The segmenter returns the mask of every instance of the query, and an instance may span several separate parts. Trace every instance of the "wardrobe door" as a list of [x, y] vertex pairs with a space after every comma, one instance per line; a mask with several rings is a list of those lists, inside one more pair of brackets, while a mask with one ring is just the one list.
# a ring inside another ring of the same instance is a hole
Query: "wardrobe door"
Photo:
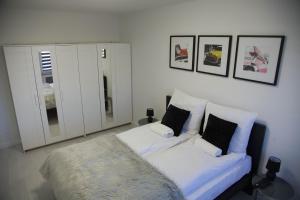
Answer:
[[123, 124], [132, 122], [132, 95], [131, 90], [132, 92], [131, 79], [131, 63], [130, 44], [111, 44], [111, 65], [113, 66], [115, 77], [114, 81], [116, 93], [116, 120], [118, 124]]
[[101, 119], [100, 96], [100, 89], [98, 76], [100, 75], [98, 73], [97, 48], [96, 44], [79, 44], [78, 47], [78, 55], [79, 69], [82, 99], [83, 113], [84, 125], [85, 133], [90, 133], [95, 132], [101, 130]]
[[84, 134], [84, 130], [82, 109], [81, 94], [80, 87], [79, 74], [77, 52], [77, 47], [74, 45], [57, 45], [55, 48], [58, 73], [60, 89], [61, 98], [63, 115], [65, 130], [66, 138], [70, 138], [82, 135]]
[[98, 59], [100, 87], [101, 88], [100, 92], [101, 102], [105, 102], [101, 104], [102, 121], [104, 128], [108, 128], [119, 125], [129, 123], [132, 121], [132, 105], [131, 82], [131, 63], [130, 46], [127, 44], [97, 44], [98, 54]]
[[55, 47], [50, 45], [48, 46], [41, 46], [32, 46], [32, 54], [36, 80], [39, 97], [40, 103], [40, 109], [41, 111], [44, 130], [46, 143], [47, 144], [63, 140], [65, 138], [64, 133], [64, 129], [63, 116], [60, 96], [59, 89], [59, 84], [56, 64], [55, 51]]
[[99, 80], [100, 90], [101, 106], [102, 122], [102, 126], [104, 129], [113, 127], [118, 125], [116, 117], [117, 113], [116, 107], [117, 99], [116, 101], [115, 75], [114, 70], [115, 72], [114, 66], [110, 64], [112, 59], [111, 54], [111, 44], [98, 44], [97, 46], [98, 54], [98, 58]]
[[22, 142], [23, 148], [25, 150], [33, 148], [40, 146], [45, 145], [44, 133], [42, 123], [38, 97], [35, 79], [34, 70], [32, 60], [31, 47], [25, 46], [19, 46], [17, 47], [4, 47], [5, 58], [7, 67], [15, 110], [18, 123], [19, 130]]

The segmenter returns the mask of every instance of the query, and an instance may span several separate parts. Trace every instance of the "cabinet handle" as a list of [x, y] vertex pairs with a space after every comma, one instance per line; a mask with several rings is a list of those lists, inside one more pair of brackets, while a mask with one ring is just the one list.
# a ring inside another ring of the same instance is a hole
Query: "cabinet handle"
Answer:
[[38, 98], [36, 94], [34, 94], [34, 101], [36, 106], [38, 106], [39, 102], [38, 103]]
[[64, 98], [63, 97], [63, 92], [61, 90], [60, 93], [61, 100], [63, 103]]

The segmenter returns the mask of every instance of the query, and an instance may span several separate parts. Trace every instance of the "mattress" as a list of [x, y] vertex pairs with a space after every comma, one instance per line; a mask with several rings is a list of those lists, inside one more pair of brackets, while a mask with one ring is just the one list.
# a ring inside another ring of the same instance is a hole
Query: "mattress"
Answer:
[[[227, 155], [219, 157], [214, 157], [206, 153], [198, 146], [193, 143], [193, 138], [183, 143], [163, 151], [154, 153], [145, 157], [146, 160], [155, 167], [162, 173], [174, 182], [180, 189], [184, 196], [188, 199], [196, 199], [208, 191], [214, 193], [214, 189], [219, 190], [219, 188], [215, 187], [209, 187], [208, 183], [227, 173], [244, 161], [247, 157], [243, 154], [231, 153]], [[202, 187], [203, 188], [207, 188], [207, 191], [203, 191]], [[220, 193], [216, 192], [217, 196]], [[232, 177], [230, 174], [228, 176]], [[226, 186], [229, 184], [225, 184]]]
[[[195, 135], [195, 132], [186, 132], [177, 137], [173, 137], [167, 138], [163, 137], [158, 134], [153, 132], [150, 128], [151, 124], [146, 125], [134, 128], [124, 132], [117, 134], [117, 138], [131, 148], [134, 152], [142, 157], [144, 157], [156, 152], [164, 150], [181, 143], [189, 139]], [[154, 122], [157, 123], [161, 123], [159, 122]]]

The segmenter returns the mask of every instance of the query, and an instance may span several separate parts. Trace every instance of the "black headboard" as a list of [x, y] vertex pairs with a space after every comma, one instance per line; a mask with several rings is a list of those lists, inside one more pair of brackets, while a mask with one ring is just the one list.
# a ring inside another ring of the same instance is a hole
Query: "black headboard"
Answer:
[[[266, 129], [266, 126], [262, 124], [255, 122], [252, 129], [248, 144], [247, 149], [247, 153], [252, 159], [252, 168], [251, 170], [252, 174], [256, 174], [259, 166], [259, 162], [260, 160], [263, 143]], [[171, 97], [172, 96], [168, 95], [166, 97], [166, 108], [167, 108], [170, 101]], [[201, 134], [203, 132], [201, 131], [204, 123], [204, 120], [202, 120], [200, 130]]]

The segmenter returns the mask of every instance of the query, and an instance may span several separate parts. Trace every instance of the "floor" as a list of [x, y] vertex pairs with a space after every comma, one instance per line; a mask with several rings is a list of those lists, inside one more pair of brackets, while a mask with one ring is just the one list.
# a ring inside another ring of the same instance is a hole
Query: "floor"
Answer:
[[[1, 150], [0, 151], [0, 200], [56, 200], [51, 189], [47, 183], [42, 177], [39, 172], [39, 168], [43, 163], [49, 153], [54, 150], [61, 147], [80, 142], [89, 140], [100, 136], [104, 134], [113, 134], [121, 132], [129, 129], [133, 127], [133, 125], [128, 125], [116, 128], [89, 135], [86, 137], [81, 137], [67, 141], [32, 150], [25, 153], [22, 150], [21, 145]], [[234, 200], [250, 200], [253, 198], [241, 192], [232, 198]]]

